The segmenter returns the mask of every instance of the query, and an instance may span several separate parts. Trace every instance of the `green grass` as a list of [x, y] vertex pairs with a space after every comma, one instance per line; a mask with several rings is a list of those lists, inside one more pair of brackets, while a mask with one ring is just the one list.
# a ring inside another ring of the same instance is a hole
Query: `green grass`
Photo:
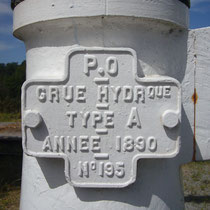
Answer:
[[19, 122], [21, 119], [21, 114], [19, 113], [0, 113], [0, 122]]
[[0, 187], [0, 209], [3, 210], [17, 210], [19, 209], [20, 193], [20, 186], [13, 186], [7, 185], [5, 184], [4, 186]]
[[182, 169], [182, 173], [183, 183], [185, 195], [198, 195], [203, 196], [210, 195], [210, 161], [204, 161], [202, 162], [192, 162], [183, 166]]

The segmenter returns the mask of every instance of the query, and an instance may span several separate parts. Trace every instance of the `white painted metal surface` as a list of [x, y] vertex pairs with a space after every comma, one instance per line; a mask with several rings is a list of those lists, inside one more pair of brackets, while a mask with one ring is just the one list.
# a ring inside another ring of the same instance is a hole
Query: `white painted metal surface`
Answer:
[[197, 160], [210, 160], [210, 122], [209, 118], [210, 108], [210, 99], [209, 95], [210, 87], [210, 76], [209, 78], [210, 70], [210, 28], [202, 28], [195, 30], [191, 31], [192, 38], [194, 42], [194, 48], [193, 55], [193, 59], [195, 75], [195, 111], [196, 115], [195, 118], [194, 133], [195, 137], [194, 142], [195, 151], [194, 152], [194, 158]]
[[[88, 0], [62, 0], [62, 4], [59, 0], [48, 0], [42, 1], [26, 0], [15, 8], [14, 13], [18, 18], [14, 18], [14, 31], [24, 26], [42, 21], [47, 21], [51, 20], [67, 18], [72, 17], [83, 17], [106, 16], [119, 16], [132, 17], [149, 18], [171, 22], [178, 25], [183, 27], [187, 27], [188, 23], [188, 8], [184, 4], [179, 1], [169, 0], [168, 1], [162, 0], [153, 0], [149, 1], [141, 0], [94, 0], [96, 1]], [[21, 12], [24, 10], [24, 13]]]
[[[124, 187], [136, 181], [136, 161], [141, 158], [172, 158], [179, 152], [179, 124], [181, 120], [181, 92], [179, 82], [173, 78], [162, 76], [155, 76], [139, 77], [137, 73], [137, 56], [135, 50], [123, 48], [75, 48], [66, 55], [65, 77], [61, 80], [28, 80], [23, 87], [23, 144], [25, 152], [29, 155], [37, 157], [63, 157], [65, 161], [65, 173], [67, 181], [78, 187]], [[41, 137], [40, 133], [48, 134]], [[37, 128], [37, 122], [40, 122], [39, 128]], [[40, 115], [43, 123], [41, 125]]]
[[[38, 209], [145, 209], [183, 209], [184, 203], [179, 174], [179, 168], [181, 164], [189, 162], [195, 157], [209, 159], [207, 142], [208, 138], [203, 129], [197, 129], [197, 112], [202, 112], [203, 108], [198, 92], [203, 92], [201, 86], [197, 91], [198, 97], [196, 110], [192, 98], [195, 85], [199, 80], [195, 75], [198, 66], [202, 66], [201, 62], [195, 67], [195, 37], [202, 37], [204, 33], [197, 31], [188, 33], [188, 8], [179, 1], [171, 0], [130, 1], [94, 0], [81, 1], [61, 0], [26, 0], [16, 7], [14, 13], [14, 35], [25, 42], [27, 62], [27, 80], [23, 89], [23, 131], [24, 139], [23, 146], [26, 153], [23, 160], [23, 165], [21, 199], [21, 210]], [[115, 95], [111, 95], [108, 101], [98, 101], [100, 95], [105, 97], [107, 92], [102, 93], [106, 85], [108, 90], [112, 87], [120, 87], [122, 91], [134, 91], [129, 103], [125, 96], [118, 99], [120, 103], [116, 103]], [[80, 141], [79, 151], [70, 153], [62, 152], [62, 144], [54, 144], [57, 139], [61, 141], [71, 135], [76, 136]], [[92, 121], [85, 129], [86, 122], [81, 120], [81, 111], [90, 113]], [[65, 85], [76, 94], [72, 99], [68, 94], [70, 102], [66, 102]], [[134, 137], [130, 146], [123, 142], [128, 135]], [[155, 88], [166, 92], [160, 98], [156, 97]], [[196, 143], [202, 148], [200, 157], [195, 151]], [[149, 98], [147, 93], [149, 89], [154, 90], [154, 99]], [[152, 142], [151, 137], [157, 139], [157, 147], [150, 147]], [[79, 161], [87, 162], [91, 169], [87, 178], [87, 166]], [[97, 161], [101, 163], [100, 173], [95, 170]], [[124, 177], [117, 177], [121, 172], [124, 164]], [[203, 128], [208, 125], [207, 121], [201, 121]], [[107, 78], [102, 81], [110, 84], [98, 84], [102, 78]], [[206, 47], [203, 57], [207, 57], [208, 51]], [[138, 90], [142, 89], [144, 94], [144, 99]], [[108, 156], [109, 160], [97, 160]], [[79, 172], [84, 174], [78, 173], [78, 164], [82, 164]], [[119, 144], [112, 144], [112, 138]], [[198, 132], [195, 139], [194, 130]], [[97, 131], [109, 133], [98, 134]], [[143, 144], [145, 151], [141, 151]], [[74, 186], [70, 185], [67, 181], [71, 182]], [[205, 35], [204, 40], [209, 38]], [[180, 101], [180, 90], [182, 97]]]

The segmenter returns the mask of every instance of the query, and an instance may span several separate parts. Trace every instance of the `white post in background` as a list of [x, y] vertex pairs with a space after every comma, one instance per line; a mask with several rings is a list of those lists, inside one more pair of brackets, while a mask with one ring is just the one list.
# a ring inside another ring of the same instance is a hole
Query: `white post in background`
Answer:
[[52, 209], [170, 209], [184, 209], [184, 201], [179, 170], [182, 164], [196, 160], [208, 160], [210, 143], [208, 132], [210, 124], [207, 113], [210, 112], [208, 96], [208, 81], [210, 29], [188, 31], [188, 8], [183, 2], [176, 0], [145, 1], [141, 0], [76, 0], [24, 0], [14, 8], [14, 35], [24, 41], [26, 47], [27, 79], [22, 90], [22, 113], [23, 145], [24, 151], [20, 208], [24, 210], [37, 209], [41, 210]]

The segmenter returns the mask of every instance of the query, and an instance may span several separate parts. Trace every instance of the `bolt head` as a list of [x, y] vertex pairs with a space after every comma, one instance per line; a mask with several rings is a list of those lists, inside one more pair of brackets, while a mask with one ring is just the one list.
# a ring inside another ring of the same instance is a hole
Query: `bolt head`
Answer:
[[171, 110], [168, 110], [164, 112], [162, 116], [162, 119], [163, 125], [169, 128], [173, 128], [177, 126], [179, 122], [179, 118], [177, 113], [176, 112]]
[[27, 111], [24, 118], [24, 122], [26, 126], [31, 128], [35, 128], [41, 123], [42, 119], [40, 115], [37, 111], [35, 111], [29, 110], [31, 111]]

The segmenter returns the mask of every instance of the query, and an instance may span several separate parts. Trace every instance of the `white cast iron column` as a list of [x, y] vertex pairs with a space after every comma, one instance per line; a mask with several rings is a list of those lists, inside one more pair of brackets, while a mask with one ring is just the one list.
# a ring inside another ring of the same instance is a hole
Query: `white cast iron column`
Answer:
[[[181, 125], [181, 143], [178, 147], [179, 151], [174, 158], [162, 158], [142, 159], [138, 160], [136, 180], [133, 184], [123, 188], [86, 188], [74, 187], [67, 183], [64, 173], [64, 163], [63, 159], [36, 157], [24, 154], [22, 177], [21, 200], [21, 210], [37, 209], [41, 210], [52, 209], [114, 209], [184, 209], [184, 201], [179, 172], [180, 165], [197, 159], [208, 159], [209, 140], [205, 138], [205, 129], [210, 123], [209, 119], [205, 122], [194, 115], [196, 110], [192, 98], [195, 86], [199, 86], [197, 92], [205, 99], [202, 88], [208, 88], [198, 85], [202, 78], [195, 79], [196, 65], [201, 65], [196, 59], [204, 60], [196, 55], [201, 39], [196, 40], [196, 36], [200, 36], [201, 31], [191, 31], [188, 39], [188, 9], [186, 5], [177, 0], [128, 0], [25, 0], [16, 6], [14, 10], [14, 35], [25, 42], [26, 49], [27, 71], [27, 81], [39, 81], [44, 80], [59, 81], [64, 78], [66, 66], [66, 59], [69, 52], [79, 47], [88, 48], [98, 47], [98, 49], [106, 48], [123, 49], [133, 49], [137, 56], [137, 73], [141, 78], [166, 76], [177, 80], [181, 84], [182, 98]], [[27, 133], [27, 142], [33, 142], [34, 138], [38, 141], [49, 134], [43, 132], [42, 128], [38, 128], [37, 132]], [[197, 130], [198, 138], [194, 135], [194, 130], [196, 130], [195, 119], [203, 123], [203, 129]], [[48, 120], [58, 127], [57, 120], [54, 116], [55, 112], [49, 110], [50, 116]], [[198, 95], [197, 111], [203, 112], [202, 104]], [[33, 126], [40, 120], [27, 118], [28, 127], [31, 122]], [[210, 32], [206, 29], [204, 37], [208, 39]], [[31, 102], [35, 101], [35, 96], [31, 96]], [[209, 52], [205, 44], [205, 53]], [[169, 138], [173, 139], [173, 135], [169, 134]], [[196, 139], [200, 149], [196, 147]], [[151, 127], [151, 134], [155, 128]], [[126, 82], [126, 77], [121, 82]], [[151, 117], [148, 112], [148, 120]], [[26, 119], [23, 119], [24, 122], [26, 126]], [[39, 147], [33, 146], [34, 150]], [[117, 131], [119, 136], [121, 131]]]

